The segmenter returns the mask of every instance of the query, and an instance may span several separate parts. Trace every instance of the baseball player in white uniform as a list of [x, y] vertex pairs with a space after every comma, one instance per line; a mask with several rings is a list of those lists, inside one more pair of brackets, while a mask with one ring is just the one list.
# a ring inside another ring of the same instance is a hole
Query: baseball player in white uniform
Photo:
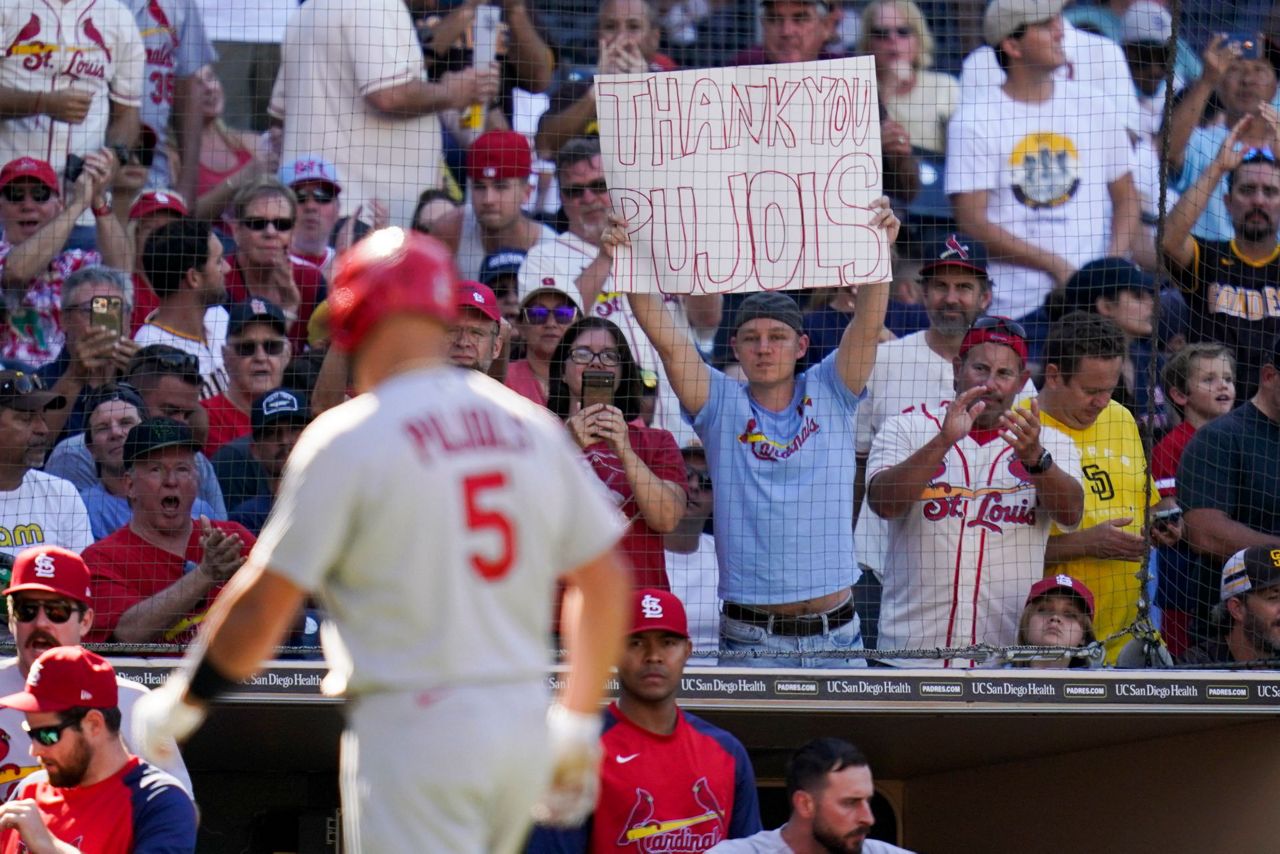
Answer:
[[[868, 463], [868, 502], [875, 513], [890, 521], [878, 646], [880, 650], [961, 647], [979, 643], [1013, 645], [1026, 589], [1043, 575], [1045, 550], [1051, 521], [1072, 529], [1084, 514], [1079, 456], [1071, 439], [1040, 424], [1035, 400], [1028, 411], [1011, 407], [1028, 378], [1025, 336], [1018, 324], [1003, 318], [980, 318], [965, 336], [955, 361], [956, 397], [944, 412], [927, 405], [888, 419], [875, 440]], [[951, 661], [894, 659], [888, 662], [901, 666], [949, 666]]]
[[[323, 690], [350, 698], [340, 774], [349, 851], [513, 852], [522, 842], [531, 818], [573, 823], [594, 806], [603, 681], [620, 654], [627, 618], [628, 574], [613, 550], [625, 524], [555, 418], [481, 374], [448, 365], [446, 327], [455, 315], [458, 277], [447, 248], [436, 239], [395, 228], [375, 232], [339, 259], [330, 297], [333, 344], [351, 353], [358, 397], [322, 415], [303, 433], [288, 463], [274, 510], [251, 556], [216, 602], [182, 672], [134, 709], [144, 755], [166, 736], [188, 737], [199, 725], [209, 702], [253, 673], [286, 633], [306, 595], [316, 595], [330, 616], [321, 633], [330, 670]], [[568, 584], [561, 624], [569, 655], [568, 682], [548, 714], [545, 687], [554, 590], [558, 577]]]

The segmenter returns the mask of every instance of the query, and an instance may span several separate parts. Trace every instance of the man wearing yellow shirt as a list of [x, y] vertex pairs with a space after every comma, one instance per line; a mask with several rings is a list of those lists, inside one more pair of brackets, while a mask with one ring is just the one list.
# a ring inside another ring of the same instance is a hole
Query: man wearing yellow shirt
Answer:
[[[1085, 503], [1083, 520], [1077, 530], [1069, 533], [1052, 528], [1045, 556], [1045, 574], [1067, 574], [1080, 579], [1096, 594], [1097, 606], [1094, 626], [1098, 638], [1105, 640], [1135, 621], [1141, 583], [1138, 574], [1150, 547], [1142, 532], [1147, 507], [1158, 502], [1160, 496], [1151, 477], [1137, 424], [1128, 410], [1110, 398], [1120, 378], [1126, 347], [1123, 332], [1114, 322], [1091, 312], [1074, 312], [1063, 317], [1050, 331], [1044, 349], [1045, 381], [1039, 396], [1042, 423], [1053, 427], [1071, 437], [1080, 451]], [[1123, 634], [1107, 642], [1107, 661], [1112, 663], [1129, 637]]]

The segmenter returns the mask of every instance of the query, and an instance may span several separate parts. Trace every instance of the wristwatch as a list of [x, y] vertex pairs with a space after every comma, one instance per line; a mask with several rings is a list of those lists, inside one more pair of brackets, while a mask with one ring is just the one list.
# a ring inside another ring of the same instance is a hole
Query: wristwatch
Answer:
[[1044, 448], [1041, 455], [1034, 464], [1023, 463], [1024, 468], [1029, 474], [1036, 475], [1044, 474], [1053, 464], [1053, 460], [1052, 456], [1048, 450]]

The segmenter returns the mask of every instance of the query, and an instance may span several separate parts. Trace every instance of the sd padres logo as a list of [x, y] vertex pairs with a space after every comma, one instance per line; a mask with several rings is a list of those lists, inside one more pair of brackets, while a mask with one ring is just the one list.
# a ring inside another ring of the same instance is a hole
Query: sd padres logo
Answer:
[[1014, 196], [1024, 205], [1033, 209], [1057, 207], [1069, 201], [1075, 194], [1079, 186], [1079, 152], [1074, 142], [1068, 137], [1052, 133], [1034, 133], [1023, 138], [1014, 148], [1009, 164], [1012, 170]]

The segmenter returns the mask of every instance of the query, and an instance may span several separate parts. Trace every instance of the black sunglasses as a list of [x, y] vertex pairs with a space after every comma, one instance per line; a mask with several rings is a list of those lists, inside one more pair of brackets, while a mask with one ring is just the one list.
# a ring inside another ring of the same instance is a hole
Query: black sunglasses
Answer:
[[121, 162], [135, 161], [142, 167], [150, 168], [154, 161], [155, 150], [153, 147], [138, 145], [126, 150], [127, 158]]
[[282, 339], [269, 339], [262, 341], [244, 340], [230, 344], [233, 351], [239, 358], [249, 358], [255, 355], [260, 347], [267, 356], [279, 356], [284, 352], [286, 341]]
[[698, 469], [690, 467], [686, 467], [686, 471], [687, 479], [693, 482], [694, 486], [698, 489], [704, 491], [712, 491], [712, 482], [709, 474]]
[[1251, 147], [1242, 151], [1242, 164], [1258, 162], [1265, 162], [1274, 164], [1277, 162], [1276, 157], [1271, 148], [1265, 147]]
[[269, 225], [274, 227], [277, 232], [286, 232], [291, 231], [294, 225], [294, 220], [290, 218], [261, 218], [255, 217], [242, 219], [241, 224], [251, 231], [265, 231]]
[[532, 306], [525, 308], [523, 312], [525, 320], [530, 324], [539, 326], [547, 324], [553, 316], [556, 323], [562, 326], [566, 326], [572, 323], [577, 315], [577, 308], [572, 305], [564, 305], [553, 308], [542, 306]]
[[186, 353], [148, 353], [143, 350], [136, 354], [127, 371], [128, 376], [133, 376], [145, 365], [158, 368], [160, 373], [170, 373], [199, 376], [199, 362], [197, 356]]
[[88, 712], [87, 708], [86, 710], [69, 713], [68, 718], [57, 724], [40, 727], [31, 727], [26, 721], [22, 721], [22, 726], [29, 734], [33, 741], [44, 747], [50, 747], [56, 745], [60, 740], [62, 732], [69, 728], [78, 727]]
[[78, 605], [66, 601], [56, 600], [15, 600], [12, 604], [12, 612], [19, 623], [29, 623], [36, 619], [42, 609], [49, 620], [55, 624], [64, 624], [69, 620], [72, 614], [80, 610]]
[[0, 396], [5, 398], [26, 395], [43, 388], [42, 384], [38, 376], [26, 374], [20, 371], [2, 371], [0, 375]]
[[886, 40], [895, 35], [901, 38], [905, 38], [915, 34], [914, 28], [906, 26], [901, 26], [893, 28], [873, 28], [869, 30], [870, 37], [877, 40]]
[[14, 184], [8, 184], [0, 192], [5, 200], [11, 203], [20, 203], [28, 199], [38, 203], [47, 203], [54, 194], [51, 188], [44, 184], [15, 186]]
[[970, 329], [977, 330], [993, 329], [1006, 331], [1023, 339], [1027, 339], [1027, 333], [1022, 325], [1012, 319], [996, 316], [985, 316], [977, 319]]
[[337, 194], [331, 187], [320, 186], [305, 190], [295, 190], [295, 196], [298, 204], [304, 203], [310, 200], [322, 205], [331, 203], [336, 199]]
[[563, 198], [574, 200], [581, 198], [587, 191], [591, 191], [594, 195], [605, 195], [608, 191], [608, 187], [607, 182], [603, 179], [599, 179], [582, 185], [565, 185], [560, 188], [560, 192]]

